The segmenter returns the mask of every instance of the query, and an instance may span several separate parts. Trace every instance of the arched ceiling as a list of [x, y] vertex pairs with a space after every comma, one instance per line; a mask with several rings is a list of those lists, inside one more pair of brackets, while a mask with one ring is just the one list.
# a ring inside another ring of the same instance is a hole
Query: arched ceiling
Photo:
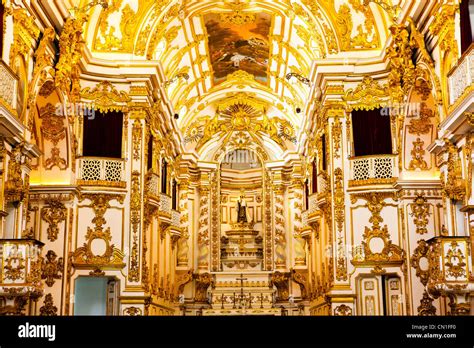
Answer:
[[[304, 112], [296, 112], [297, 108], [305, 109], [311, 86], [300, 82], [293, 84], [285, 78], [288, 73], [297, 73], [304, 77], [309, 76], [314, 60], [346, 57], [350, 52], [351, 57], [365, 58], [378, 56], [386, 39], [388, 26], [385, 15], [376, 5], [363, 6], [364, 0], [237, 0], [223, 1], [201, 0], [109, 0], [108, 10], [97, 6], [92, 9], [85, 30], [86, 43], [93, 56], [102, 59], [118, 61], [157, 61], [169, 82], [164, 84], [169, 100], [180, 117], [178, 123], [184, 138], [198, 134], [201, 138], [207, 130], [220, 135], [218, 140], [223, 142], [223, 136], [230, 131], [243, 131], [245, 127], [229, 128], [220, 116], [225, 110], [220, 105], [227, 103], [238, 95], [242, 103], [252, 100], [264, 104], [263, 109], [246, 120], [253, 124], [266, 124], [271, 128], [256, 134], [265, 134], [272, 139], [271, 131], [285, 129], [281, 121], [285, 119], [297, 134], [301, 130], [304, 119]], [[292, 139], [283, 139], [280, 143], [281, 149], [291, 151]], [[188, 143], [191, 148], [206, 147], [191, 139]], [[78, 6], [84, 6], [90, 1], [82, 0]], [[188, 80], [174, 77], [188, 75]]]

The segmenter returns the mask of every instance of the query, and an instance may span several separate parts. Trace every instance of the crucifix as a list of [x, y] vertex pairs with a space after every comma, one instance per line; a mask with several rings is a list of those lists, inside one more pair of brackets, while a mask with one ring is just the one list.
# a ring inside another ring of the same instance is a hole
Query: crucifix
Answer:
[[236, 278], [236, 280], [240, 280], [241, 286], [240, 302], [240, 306], [243, 307], [244, 297], [244, 280], [247, 280], [247, 278], [244, 278], [242, 273], [241, 272], [240, 278]]

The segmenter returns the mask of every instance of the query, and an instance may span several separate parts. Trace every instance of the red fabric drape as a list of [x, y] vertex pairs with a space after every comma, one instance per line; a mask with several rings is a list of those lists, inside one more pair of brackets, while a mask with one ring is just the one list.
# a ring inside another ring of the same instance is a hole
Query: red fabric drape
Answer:
[[95, 117], [93, 118], [84, 117], [83, 146], [83, 156], [99, 157], [122, 158], [122, 142], [123, 120], [123, 113], [115, 111], [104, 113], [95, 110]]
[[390, 121], [390, 116], [383, 116], [380, 109], [369, 111], [352, 111], [352, 117], [353, 135], [355, 156], [362, 156], [388, 154], [392, 154], [392, 147]]

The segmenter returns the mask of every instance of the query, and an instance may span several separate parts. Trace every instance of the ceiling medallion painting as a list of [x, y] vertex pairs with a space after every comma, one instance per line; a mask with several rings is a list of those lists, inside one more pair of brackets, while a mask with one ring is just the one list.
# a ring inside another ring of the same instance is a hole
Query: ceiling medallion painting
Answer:
[[212, 13], [204, 15], [204, 20], [208, 35], [208, 41], [210, 58], [214, 73], [214, 83], [218, 84], [226, 79], [227, 76], [237, 71], [242, 70], [254, 76], [257, 81], [266, 84], [268, 80], [268, 62], [270, 54], [269, 39], [270, 30], [272, 19], [270, 15], [265, 13], [252, 14], [246, 15], [240, 14], [237, 18], [226, 13], [217, 14]]

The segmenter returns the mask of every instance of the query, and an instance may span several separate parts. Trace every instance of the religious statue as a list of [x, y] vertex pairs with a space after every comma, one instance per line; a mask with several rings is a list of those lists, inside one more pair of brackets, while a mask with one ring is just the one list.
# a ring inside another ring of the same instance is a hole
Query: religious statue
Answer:
[[247, 214], [247, 207], [246, 202], [244, 198], [244, 194], [243, 190], [241, 190], [241, 194], [238, 200], [237, 201], [237, 223], [248, 223], [249, 221]]

